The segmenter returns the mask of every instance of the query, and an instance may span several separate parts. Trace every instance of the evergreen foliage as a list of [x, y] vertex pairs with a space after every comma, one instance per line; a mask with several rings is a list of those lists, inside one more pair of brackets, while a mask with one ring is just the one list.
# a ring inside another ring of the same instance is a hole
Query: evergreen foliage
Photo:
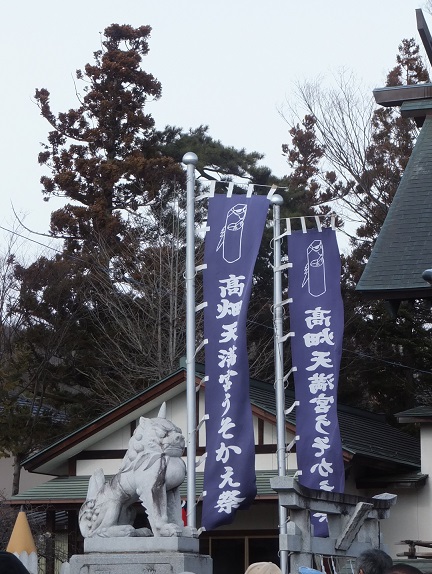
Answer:
[[[100, 49], [94, 53], [94, 61], [76, 72], [76, 94], [79, 106], [57, 114], [52, 110], [49, 90], [36, 89], [35, 101], [51, 128], [38, 159], [44, 171], [41, 181], [44, 198], [64, 197], [64, 205], [51, 213], [50, 235], [63, 240], [63, 250], [53, 257], [42, 256], [28, 266], [12, 260], [15, 297], [13, 316], [21, 321], [9, 342], [9, 357], [3, 359], [2, 386], [3, 410], [0, 414], [0, 442], [4, 454], [14, 455], [17, 463], [44, 443], [125, 400], [177, 368], [185, 347], [185, 299], [183, 274], [185, 253], [185, 171], [181, 163], [184, 153], [193, 149], [200, 157], [199, 180], [268, 179], [271, 170], [257, 165], [263, 155], [225, 146], [210, 136], [206, 125], [187, 131], [169, 125], [159, 132], [146, 108], [148, 101], [161, 97], [161, 84], [141, 67], [147, 52], [150, 28], [113, 24], [104, 31]], [[197, 237], [198, 255], [201, 247]]]
[[[345, 313], [345, 334], [339, 388], [339, 398], [341, 402], [391, 414], [419, 404], [430, 404], [432, 397], [432, 343], [430, 337], [430, 316], [429, 303], [424, 301], [403, 302], [396, 317], [386, 302], [369, 300], [354, 291], [385, 218], [414, 145], [418, 130], [413, 120], [401, 117], [399, 109], [379, 107], [374, 109], [369, 121], [364, 121], [370, 105], [355, 98], [357, 93], [352, 84], [341, 81], [338, 93], [318, 93], [316, 86], [308, 86], [300, 91], [300, 96], [309, 113], [304, 123], [309, 141], [321, 150], [315, 173], [304, 172], [309, 179], [315, 177], [316, 194], [321, 200], [344, 210], [360, 223], [351, 239], [351, 252], [343, 258], [342, 289]], [[430, 80], [422, 62], [417, 44], [412, 40], [402, 40], [396, 60], [396, 65], [387, 75], [387, 86], [412, 84]], [[283, 146], [288, 160], [296, 154], [297, 141], [293, 138], [291, 147]]]
[[[147, 101], [161, 97], [161, 84], [140, 66], [147, 52], [151, 28], [112, 24], [105, 30], [100, 50], [94, 53], [94, 62], [76, 72], [78, 107], [56, 114], [52, 111], [48, 89], [36, 89], [35, 100], [51, 128], [38, 160], [44, 171], [41, 181], [44, 198], [63, 197], [66, 203], [51, 214], [50, 235], [63, 240], [63, 249], [54, 257], [41, 256], [30, 265], [18, 264], [11, 249], [2, 263], [2, 346], [0, 432], [0, 454], [14, 456], [17, 463], [46, 442], [117, 404], [176, 369], [185, 347], [185, 299], [183, 275], [185, 252], [185, 171], [180, 162], [185, 152], [193, 150], [198, 156], [198, 185], [213, 179], [224, 183], [241, 180], [267, 186], [277, 183], [284, 198], [282, 217], [313, 215], [327, 216], [343, 203], [361, 219], [348, 254], [343, 259], [343, 294], [345, 306], [345, 337], [340, 384], [340, 401], [387, 413], [430, 402], [432, 352], [428, 311], [423, 301], [403, 305], [396, 319], [391, 318], [382, 302], [364, 301], [354, 290], [385, 217], [416, 139], [416, 124], [401, 117], [398, 110], [379, 108], [370, 117], [354, 105], [354, 95], [347, 83], [329, 97], [309, 89], [302, 92], [308, 114], [290, 127], [291, 142], [281, 148], [287, 159], [288, 174], [280, 180], [261, 164], [262, 154], [226, 146], [211, 137], [207, 125], [187, 130], [169, 125], [158, 131], [146, 107]], [[249, 351], [252, 376], [273, 382], [272, 265], [272, 224], [268, 224], [256, 268], [248, 326]], [[402, 41], [395, 68], [388, 74], [387, 85], [421, 82], [428, 78], [413, 40]], [[286, 371], [290, 366], [290, 353], [286, 349]], [[197, 222], [206, 214], [197, 210]], [[202, 245], [197, 237], [198, 259]]]

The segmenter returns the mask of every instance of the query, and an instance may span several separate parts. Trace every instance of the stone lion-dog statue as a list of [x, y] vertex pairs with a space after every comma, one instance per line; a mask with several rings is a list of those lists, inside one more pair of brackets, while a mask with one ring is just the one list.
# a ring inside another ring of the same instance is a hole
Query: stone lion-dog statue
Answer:
[[[97, 469], [90, 478], [86, 500], [79, 511], [79, 527], [84, 538], [97, 537], [158, 536], [195, 536], [194, 530], [183, 526], [179, 488], [185, 478], [186, 470], [185, 464], [181, 457], [185, 446], [185, 440], [181, 430], [166, 418], [166, 403], [161, 408], [157, 418], [150, 419], [142, 417], [129, 442], [127, 451], [117, 474], [107, 481], [102, 469]], [[135, 529], [132, 525], [136, 514], [132, 506], [139, 500], [146, 511], [151, 529], [145, 528]]]

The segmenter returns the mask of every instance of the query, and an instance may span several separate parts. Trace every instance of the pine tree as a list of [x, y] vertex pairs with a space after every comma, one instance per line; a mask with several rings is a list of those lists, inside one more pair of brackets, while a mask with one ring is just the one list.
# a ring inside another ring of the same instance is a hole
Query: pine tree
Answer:
[[[41, 180], [45, 200], [58, 195], [68, 200], [65, 205], [52, 213], [50, 231], [53, 236], [64, 239], [64, 250], [52, 259], [42, 258], [26, 268], [17, 266], [17, 275], [21, 282], [20, 302], [29, 319], [28, 332], [42, 337], [43, 329], [53, 332], [67, 324], [57, 368], [60, 380], [68, 372], [70, 387], [93, 392], [84, 403], [93, 411], [117, 403], [173, 370], [184, 353], [185, 323], [183, 267], [185, 252], [185, 172], [181, 162], [184, 152], [194, 150], [199, 157], [198, 181], [217, 179], [227, 181], [239, 177], [249, 180], [272, 177], [269, 169], [257, 165], [263, 155], [225, 146], [210, 136], [206, 125], [188, 131], [169, 126], [158, 132], [151, 116], [144, 110], [149, 98], [156, 99], [161, 95], [161, 84], [140, 66], [148, 51], [149, 27], [135, 28], [113, 24], [104, 31], [101, 49], [94, 53], [94, 62], [77, 71], [77, 88], [79, 107], [64, 113], [53, 114], [48, 89], [36, 90], [36, 99], [42, 115], [52, 127], [38, 160], [46, 171]], [[197, 209], [197, 220], [204, 214]]]
[[172, 158], [162, 155], [156, 145], [156, 132], [153, 118], [144, 109], [149, 98], [156, 99], [161, 96], [161, 85], [153, 76], [141, 69], [141, 60], [148, 52], [148, 39], [152, 28], [145, 26], [135, 29], [130, 26], [113, 24], [105, 30], [101, 49], [94, 53], [95, 63], [77, 71], [77, 80], [84, 84], [79, 108], [55, 116], [51, 109], [49, 92], [45, 89], [37, 89], [35, 97], [43, 116], [53, 128], [39, 157], [39, 163], [49, 168], [50, 174], [42, 177], [41, 181], [46, 199], [55, 194], [73, 201], [51, 214], [51, 234], [64, 238], [67, 253], [80, 253], [94, 249], [99, 240], [114, 253], [127, 235], [127, 219], [120, 214], [134, 214], [144, 207], [152, 208], [171, 192], [176, 181], [183, 181], [183, 172]]
[[[149, 26], [135, 28], [113, 24], [104, 31], [100, 50], [94, 53], [94, 62], [76, 73], [77, 108], [55, 114], [52, 109], [48, 89], [36, 89], [35, 98], [41, 113], [50, 125], [50, 132], [38, 158], [44, 172], [41, 181], [44, 198], [63, 197], [66, 203], [51, 214], [50, 235], [63, 240], [63, 249], [53, 257], [42, 256], [27, 266], [10, 257], [6, 279], [13, 279], [14, 299], [10, 308], [13, 336], [3, 339], [1, 381], [0, 454], [14, 456], [16, 463], [14, 490], [18, 489], [20, 462], [35, 449], [71, 428], [123, 401], [176, 368], [185, 348], [185, 303], [183, 274], [185, 250], [184, 208], [186, 199], [185, 171], [181, 163], [184, 152], [194, 150], [199, 156], [198, 181], [217, 179], [227, 182], [235, 178], [262, 183], [275, 180], [269, 169], [257, 164], [263, 159], [261, 154], [225, 146], [210, 136], [206, 125], [188, 131], [168, 126], [159, 132], [146, 108], [147, 101], [160, 98], [161, 84], [141, 68], [142, 60], [148, 52]], [[204, 214], [197, 210], [197, 220]]]

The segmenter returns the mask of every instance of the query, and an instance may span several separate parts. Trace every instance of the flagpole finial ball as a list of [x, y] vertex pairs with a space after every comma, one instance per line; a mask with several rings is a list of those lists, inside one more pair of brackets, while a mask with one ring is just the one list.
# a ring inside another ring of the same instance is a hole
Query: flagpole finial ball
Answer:
[[186, 153], [185, 153], [182, 159], [182, 162], [187, 165], [191, 164], [196, 165], [198, 161], [198, 158], [196, 154], [192, 152], [188, 152]]
[[270, 199], [271, 203], [274, 205], [276, 205], [281, 206], [283, 203], [283, 198], [281, 195], [277, 194], [273, 194]]

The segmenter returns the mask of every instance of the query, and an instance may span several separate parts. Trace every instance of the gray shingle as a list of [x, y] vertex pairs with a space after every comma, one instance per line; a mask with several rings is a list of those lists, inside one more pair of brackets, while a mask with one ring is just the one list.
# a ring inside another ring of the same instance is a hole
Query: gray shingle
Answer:
[[394, 299], [425, 298], [432, 297], [432, 288], [422, 278], [423, 271], [432, 267], [432, 116], [427, 116], [413, 151], [368, 262], [356, 289], [358, 291], [377, 298]]

